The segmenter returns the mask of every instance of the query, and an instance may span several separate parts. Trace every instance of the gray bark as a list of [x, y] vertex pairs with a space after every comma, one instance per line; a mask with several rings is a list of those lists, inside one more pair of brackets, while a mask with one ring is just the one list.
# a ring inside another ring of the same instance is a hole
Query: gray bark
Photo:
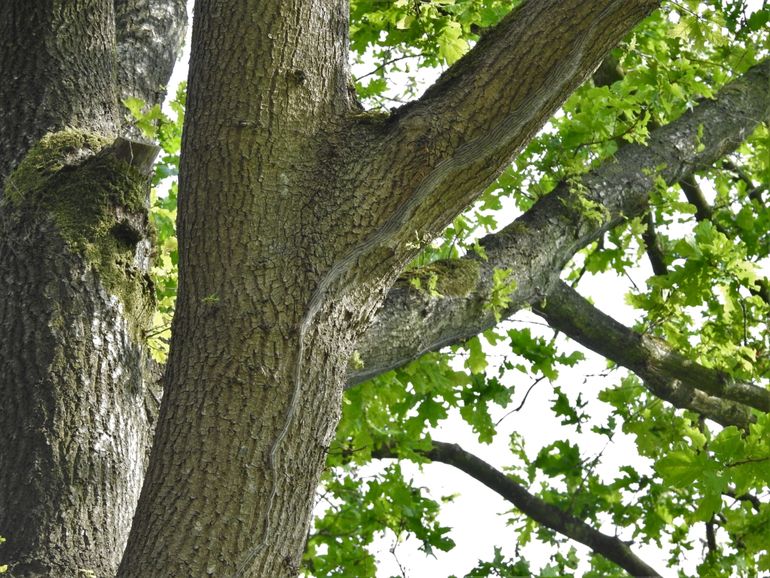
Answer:
[[[122, 117], [117, 84], [117, 34], [113, 1], [84, 0], [47, 2], [7, 1], [0, 4], [0, 62], [5, 80], [0, 86], [0, 381], [0, 534], [8, 539], [0, 548], [0, 561], [10, 564], [10, 576], [72, 576], [92, 572], [100, 576], [114, 575], [124, 547], [144, 473], [147, 450], [158, 403], [157, 380], [143, 346], [143, 333], [152, 311], [152, 289], [148, 279], [151, 236], [147, 217], [148, 175], [156, 148], [115, 137]], [[153, 70], [152, 77], [163, 84], [172, 70], [168, 61], [163, 71]]]
[[45, 134], [68, 127], [83, 127], [104, 134], [114, 133], [119, 123], [116, 93], [113, 76], [115, 68], [115, 23], [111, 0], [48, 0], [37, 2], [27, 2], [23, 0], [10, 0], [0, 3], [0, 60], [2, 64], [4, 80], [0, 85], [0, 185], [33, 144]]
[[118, 85], [121, 98], [132, 97], [140, 98], [149, 105], [160, 104], [166, 95], [166, 85], [181, 50], [185, 35], [187, 19], [186, 0], [114, 0], [117, 37]]
[[[152, 306], [149, 286], [145, 281], [147, 263], [147, 215], [142, 208], [121, 203], [108, 189], [118, 183], [137, 188], [144, 197], [146, 177], [114, 158], [109, 148], [96, 155], [91, 149], [67, 150], [77, 158], [64, 175], [60, 169], [38, 185], [0, 200], [0, 382], [3, 401], [0, 411], [0, 534], [8, 538], [0, 548], [0, 559], [10, 564], [10, 576], [74, 576], [89, 570], [100, 576], [113, 575], [126, 540], [141, 485], [152, 422], [156, 412], [146, 373], [147, 360], [139, 337]], [[121, 262], [113, 268], [89, 258], [81, 249], [85, 242], [105, 249], [105, 258]], [[105, 275], [126, 275], [124, 290], [115, 295], [115, 285], [105, 286]], [[98, 227], [111, 222], [115, 225], [102, 236]], [[124, 216], [119, 221], [109, 216], [117, 212]], [[125, 238], [128, 230], [137, 237]], [[72, 218], [77, 232], [67, 222]], [[107, 167], [117, 168], [111, 175]]]

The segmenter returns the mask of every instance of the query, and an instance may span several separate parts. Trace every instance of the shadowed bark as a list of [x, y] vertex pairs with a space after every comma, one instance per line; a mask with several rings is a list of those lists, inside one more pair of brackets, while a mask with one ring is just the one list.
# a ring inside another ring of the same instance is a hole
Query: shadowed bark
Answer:
[[114, 0], [117, 37], [118, 83], [121, 98], [132, 97], [139, 98], [151, 106], [162, 102], [166, 93], [165, 88], [181, 50], [187, 23], [186, 0]]

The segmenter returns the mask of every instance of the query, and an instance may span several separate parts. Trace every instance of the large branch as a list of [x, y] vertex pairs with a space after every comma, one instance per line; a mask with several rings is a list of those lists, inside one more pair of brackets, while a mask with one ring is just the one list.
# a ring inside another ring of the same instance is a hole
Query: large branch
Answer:
[[482, 38], [468, 54], [454, 65], [417, 101], [398, 110], [383, 126], [375, 125], [372, 129], [378, 136], [377, 144], [365, 143], [370, 159], [368, 173], [360, 175], [363, 190], [378, 197], [377, 244], [399, 248], [415, 238], [437, 233], [480, 194], [582, 81], [590, 75], [610, 49], [618, 43], [629, 30], [659, 5], [659, 0], [537, 0], [524, 2]]
[[[374, 324], [358, 343], [358, 350], [365, 365], [350, 372], [348, 384], [354, 384], [401, 365], [425, 353], [468, 338], [495, 325], [495, 315], [484, 305], [490, 301], [493, 268], [509, 268], [517, 287], [510, 295], [511, 302], [503, 315], [509, 315], [546, 297], [563, 267], [577, 251], [625, 219], [641, 215], [648, 207], [648, 195], [654, 188], [658, 175], [671, 185], [697, 169], [709, 166], [739, 145], [759, 123], [770, 118], [770, 63], [769, 59], [721, 89], [715, 100], [704, 101], [672, 123], [653, 131], [647, 146], [632, 144], [623, 147], [614, 157], [583, 177], [582, 184], [576, 186], [563, 182], [507, 228], [482, 240], [489, 259], [486, 263], [469, 256], [451, 265], [433, 265], [433, 272], [439, 279], [438, 288], [449, 287], [444, 297], [433, 297], [404, 283], [397, 283], [390, 292]], [[462, 283], [451, 283], [458, 270], [462, 272]], [[598, 210], [585, 211], [586, 203]]]
[[185, 33], [187, 17], [185, 0], [115, 0], [115, 12], [117, 35], [118, 69], [118, 80], [122, 98], [131, 96], [139, 98], [151, 105], [162, 102], [165, 95], [165, 87], [168, 82], [175, 63], [181, 51]]
[[[725, 373], [699, 364], [676, 352], [662, 340], [654, 336], [637, 333], [600, 311], [562, 281], [556, 283], [546, 299], [535, 307], [535, 312], [544, 317], [553, 328], [561, 331], [579, 343], [629, 369], [642, 378], [653, 393], [679, 407], [693, 410], [724, 425], [735, 425], [747, 429], [751, 416], [746, 405], [766, 412], [770, 411], [770, 391], [752, 384], [737, 382]], [[738, 403], [731, 403], [723, 400], [731, 400]]]
[[[434, 440], [432, 449], [423, 454], [431, 460], [448, 464], [464, 472], [497, 493], [534, 521], [569, 538], [585, 545], [593, 551], [616, 564], [633, 576], [648, 577], [661, 575], [632, 552], [628, 545], [618, 538], [601, 533], [581, 520], [533, 495], [522, 486], [489, 464], [455, 444], [451, 444]], [[379, 458], [394, 458], [399, 457], [386, 447], [373, 452], [373, 456]]]

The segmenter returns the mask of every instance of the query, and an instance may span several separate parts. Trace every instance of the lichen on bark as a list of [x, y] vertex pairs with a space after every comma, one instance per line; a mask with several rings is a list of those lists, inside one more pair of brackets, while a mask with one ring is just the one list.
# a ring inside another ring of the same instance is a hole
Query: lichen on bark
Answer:
[[154, 308], [152, 285], [148, 274], [152, 229], [149, 222], [147, 202], [148, 178], [112, 152], [109, 146], [112, 139], [96, 133], [69, 128], [61, 131], [46, 134], [27, 154], [4, 183], [5, 203], [29, 218], [51, 217], [59, 233], [70, 249], [84, 257], [96, 270], [106, 291], [121, 300], [133, 331], [146, 327]]
[[477, 261], [468, 259], [462, 260], [448, 259], [433, 262], [418, 269], [406, 271], [395, 284], [408, 284], [429, 294], [436, 292], [436, 296], [455, 297], [466, 297], [476, 289], [480, 278], [480, 267]]

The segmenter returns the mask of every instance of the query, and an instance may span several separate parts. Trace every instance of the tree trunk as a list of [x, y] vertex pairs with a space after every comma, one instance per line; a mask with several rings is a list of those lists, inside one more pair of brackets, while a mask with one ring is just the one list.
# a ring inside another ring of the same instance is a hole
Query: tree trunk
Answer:
[[63, 131], [47, 137], [25, 159], [7, 183], [5, 199], [0, 203], [0, 376], [3, 399], [0, 427], [3, 450], [0, 454], [0, 533], [8, 538], [1, 559], [13, 562], [13, 576], [75, 576], [80, 570], [108, 576], [115, 572], [125, 543], [142, 480], [153, 409], [144, 406], [154, 402], [145, 382], [147, 359], [140, 343], [152, 310], [151, 288], [147, 278], [149, 243], [147, 239], [146, 177], [115, 157], [100, 138], [73, 131]]
[[350, 241], [329, 223], [330, 205], [345, 179], [328, 173], [328, 166], [340, 167], [334, 151], [343, 149], [340, 127], [348, 110], [347, 87], [346, 3], [324, 2], [239, 3], [222, 11], [215, 2], [198, 2], [195, 15], [180, 185], [178, 236], [180, 252], [179, 290], [161, 412], [151, 462], [120, 576], [291, 576], [298, 571], [315, 490], [338, 417], [344, 370], [356, 324], [368, 311], [365, 297], [342, 298], [336, 288], [314, 293], [322, 275]]
[[[118, 41], [116, 18], [135, 23], [139, 6], [165, 4], [167, 0], [53, 0], [31, 3], [21, 0], [0, 3], [0, 60], [6, 81], [0, 84], [0, 418], [0, 534], [8, 539], [0, 548], [0, 560], [10, 566], [10, 576], [113, 576], [123, 551], [141, 486], [158, 396], [142, 342], [154, 305], [148, 275], [152, 245], [147, 212], [148, 174], [156, 148], [115, 138], [121, 123], [116, 76], [145, 49], [149, 26], [125, 30]], [[123, 74], [122, 93], [152, 100], [170, 75], [173, 56], [146, 59], [145, 78], [153, 81], [137, 88]], [[162, 32], [150, 35], [155, 42], [165, 39], [168, 50], [176, 55], [184, 25], [177, 1], [175, 17], [166, 9]]]

